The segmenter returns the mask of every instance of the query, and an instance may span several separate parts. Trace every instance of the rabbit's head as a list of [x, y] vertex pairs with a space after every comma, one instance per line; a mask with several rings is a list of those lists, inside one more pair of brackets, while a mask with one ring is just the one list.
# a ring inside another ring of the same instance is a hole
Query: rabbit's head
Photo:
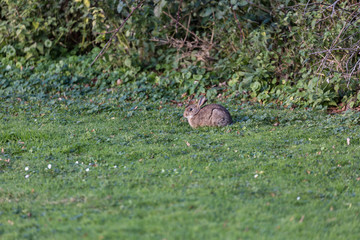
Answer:
[[198, 103], [196, 104], [192, 104], [187, 106], [185, 109], [183, 116], [186, 118], [191, 118], [196, 115], [200, 111], [201, 107], [207, 100], [205, 97], [201, 97]]

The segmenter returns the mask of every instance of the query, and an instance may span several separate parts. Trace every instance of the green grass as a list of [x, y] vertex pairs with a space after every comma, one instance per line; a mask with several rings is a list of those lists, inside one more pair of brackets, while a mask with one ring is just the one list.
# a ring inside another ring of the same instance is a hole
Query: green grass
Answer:
[[40, 102], [18, 103], [2, 100], [0, 114], [0, 169], [0, 239], [7, 239], [61, 239], [77, 239], [81, 238], [98, 239], [356, 239], [360, 234], [359, 222], [360, 204], [360, 128], [357, 123], [360, 115], [354, 112], [333, 116], [321, 112], [295, 111], [250, 105], [226, 104], [233, 116], [235, 124], [224, 128], [212, 128], [192, 129], [182, 117], [183, 108], [170, 105], [136, 103], [132, 104], [110, 102], [98, 104], [94, 111], [83, 107], [83, 102], [53, 102], [46, 104]]

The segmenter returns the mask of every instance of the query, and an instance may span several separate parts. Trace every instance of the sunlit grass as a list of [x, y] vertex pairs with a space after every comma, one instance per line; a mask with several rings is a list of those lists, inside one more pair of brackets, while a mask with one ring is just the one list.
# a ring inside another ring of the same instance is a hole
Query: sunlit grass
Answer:
[[234, 124], [224, 128], [212, 128], [192, 129], [182, 117], [183, 109], [169, 105], [147, 104], [125, 104], [115, 110], [92, 113], [79, 110], [79, 106], [75, 104], [68, 106], [61, 104], [39, 106], [28, 103], [12, 110], [0, 112], [0, 181], [0, 235], [2, 239], [48, 239], [49, 235], [56, 239], [76, 239], [84, 237], [95, 239], [235, 239], [243, 238], [258, 239], [355, 239], [360, 233], [358, 226], [360, 197], [359, 183], [360, 177], [360, 128], [357, 124], [360, 115], [351, 111], [344, 115], [331, 116], [324, 113], [305, 111], [294, 111], [247, 105], [227, 105], [234, 118]]

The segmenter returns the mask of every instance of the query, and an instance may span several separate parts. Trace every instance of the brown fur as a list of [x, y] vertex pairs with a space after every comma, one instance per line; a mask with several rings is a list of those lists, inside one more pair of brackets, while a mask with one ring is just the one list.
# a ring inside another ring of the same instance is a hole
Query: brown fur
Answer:
[[205, 98], [201, 98], [197, 105], [190, 105], [185, 109], [184, 113], [184, 117], [188, 119], [190, 126], [194, 128], [198, 127], [207, 126], [224, 126], [228, 125], [232, 123], [232, 119], [230, 114], [226, 108], [220, 105], [216, 104], [212, 104], [201, 107], [207, 100]]

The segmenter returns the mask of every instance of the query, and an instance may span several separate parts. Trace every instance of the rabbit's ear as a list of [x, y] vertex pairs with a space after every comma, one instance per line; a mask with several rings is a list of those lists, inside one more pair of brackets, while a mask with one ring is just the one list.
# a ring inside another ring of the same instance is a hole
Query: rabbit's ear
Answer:
[[204, 103], [208, 100], [206, 98], [202, 96], [199, 101], [198, 104], [199, 109], [203, 104], [206, 104]]

